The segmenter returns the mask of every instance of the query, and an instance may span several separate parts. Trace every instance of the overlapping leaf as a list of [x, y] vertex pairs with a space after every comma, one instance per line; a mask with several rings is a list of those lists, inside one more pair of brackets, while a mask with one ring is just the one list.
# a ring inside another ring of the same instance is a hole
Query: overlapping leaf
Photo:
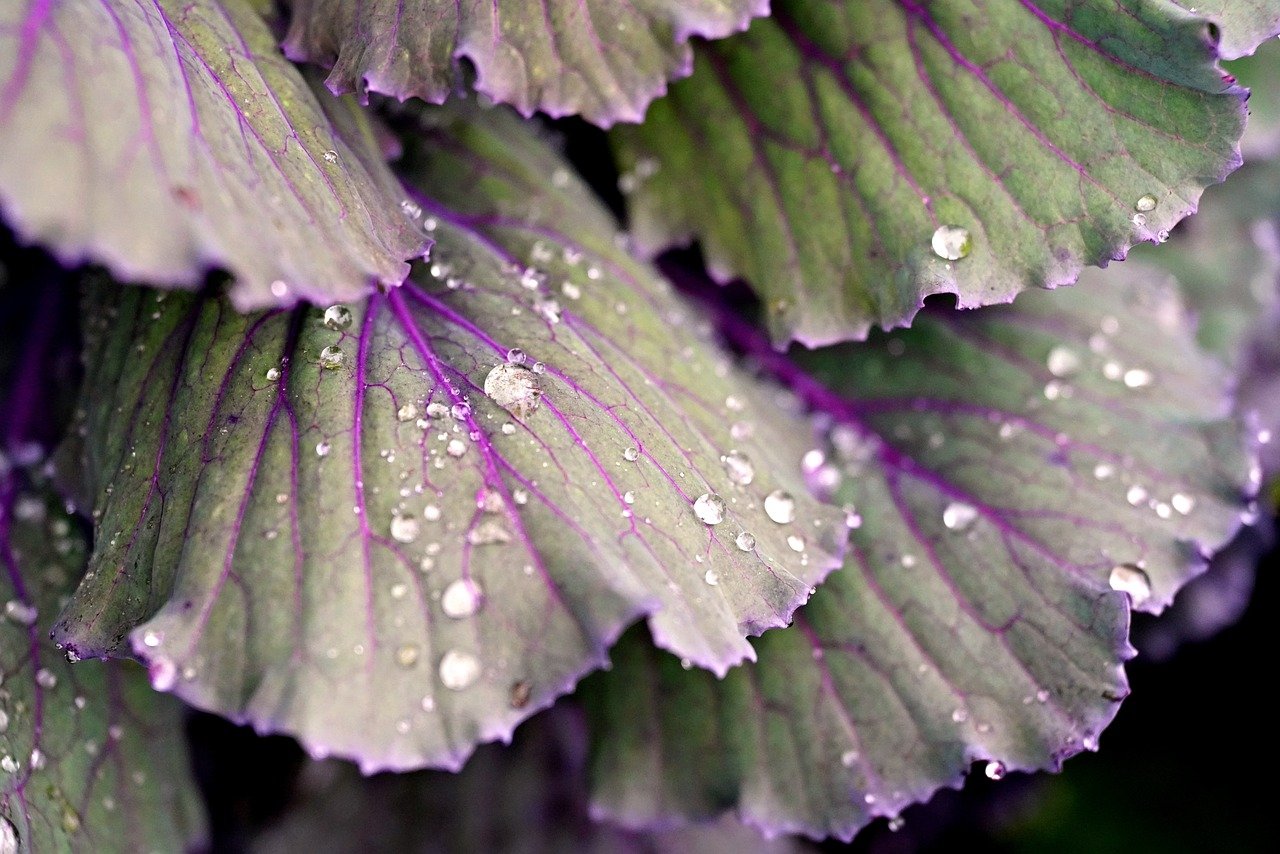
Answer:
[[756, 392], [704, 339], [666, 283], [621, 250], [610, 218], [551, 150], [504, 112], [439, 115], [408, 160], [435, 244], [432, 265], [402, 287], [349, 307], [238, 316], [219, 298], [97, 288], [88, 295], [88, 470], [95, 484], [98, 543], [90, 575], [65, 613], [58, 636], [81, 653], [117, 651], [130, 631], [134, 650], [151, 662], [153, 681], [204, 708], [300, 736], [313, 752], [356, 757], [369, 769], [458, 765], [478, 741], [500, 738], [595, 667], [625, 625], [644, 613], [661, 646], [719, 673], [754, 654], [744, 635], [782, 624], [838, 559], [840, 514], [797, 495], [794, 524], [770, 521], [762, 501], [777, 486], [771, 463], [793, 457], [798, 439], [786, 418], [754, 418]]
[[0, 11], [0, 196], [6, 216], [26, 238], [49, 244], [65, 261], [105, 261], [119, 276], [166, 284], [198, 285], [210, 265], [226, 266], [238, 280], [231, 294], [240, 308], [363, 296], [369, 277], [394, 285], [407, 276], [406, 259], [420, 253], [425, 237], [402, 213], [400, 191], [363, 119], [327, 94], [313, 92], [296, 69], [279, 54], [271, 32], [244, 0], [194, 0], [124, 3], [113, 0], [18, 0]]
[[893, 815], [945, 784], [957, 784], [972, 761], [989, 759], [988, 774], [1052, 766], [1082, 749], [1091, 749], [1127, 691], [1121, 663], [1127, 655], [1128, 596], [1135, 607], [1158, 610], [1236, 528], [1244, 505], [1245, 462], [1238, 425], [1229, 419], [1225, 374], [1198, 350], [1177, 294], [1159, 282], [1110, 279], [1068, 293], [1023, 295], [1011, 308], [921, 316], [911, 331], [823, 357], [820, 370], [840, 393], [839, 397], [781, 365], [778, 372], [832, 422], [826, 460], [808, 459], [814, 480], [847, 504], [855, 524], [849, 557], [787, 629], [760, 638], [758, 663], [733, 670], [722, 682], [684, 669], [631, 634], [616, 649], [613, 669], [588, 682], [593, 714], [595, 791], [603, 810], [631, 825], [714, 813], [735, 806], [747, 821], [773, 830], [848, 836], [876, 815]]
[[335, 0], [294, 0], [292, 22], [285, 49], [293, 57], [334, 66], [327, 82], [334, 92], [373, 91], [405, 99], [413, 95], [438, 104], [467, 80], [462, 72], [464, 60], [474, 65], [476, 89], [527, 114], [539, 109], [554, 116], [578, 113], [599, 124], [640, 120], [649, 101], [666, 90], [667, 80], [688, 75], [691, 64], [690, 37], [718, 38], [743, 29], [752, 17], [767, 13], [768, 0], [643, 0], [637, 3], [619, 3], [608, 0], [509, 0], [497, 4], [473, 0], [375, 0], [356, 4]]
[[0, 740], [0, 851], [180, 850], [200, 836], [203, 820], [187, 759], [180, 704], [151, 690], [143, 670], [129, 662], [67, 663], [46, 636], [61, 599], [74, 584], [86, 560], [84, 542], [75, 522], [37, 493], [19, 488], [19, 475], [8, 471], [0, 481], [0, 597]]
[[1220, 49], [1224, 58], [1233, 59], [1252, 54], [1259, 44], [1280, 32], [1280, 5], [1273, 0], [1193, 0], [1172, 0], [1192, 14], [1210, 19], [1219, 26], [1221, 36]]
[[1139, 0], [1064, 0], [1035, 4], [1021, 0], [781, 2], [744, 34], [697, 48], [694, 74], [653, 105], [643, 125], [614, 131], [641, 244], [652, 251], [690, 237], [699, 239], [718, 277], [744, 276], [765, 298], [774, 335], [815, 344], [865, 336], [870, 326], [907, 324], [929, 293], [954, 293], [961, 308], [1008, 301], [1024, 287], [1071, 284], [1085, 264], [1104, 264], [1140, 241], [1157, 240], [1193, 209], [1202, 189], [1240, 165], [1236, 146], [1244, 121], [1244, 92], [1223, 79], [1209, 25], [1168, 3]]
[[363, 777], [350, 765], [329, 761], [304, 767], [293, 806], [251, 846], [257, 854], [323, 850], [378, 852], [450, 852], [595, 852], [599, 854], [671, 854], [694, 851], [704, 854], [736, 854], [745, 850], [762, 854], [799, 854], [801, 846], [794, 838], [768, 841], [734, 821], [641, 834], [589, 819], [583, 769], [585, 754], [584, 730], [580, 715], [559, 707], [531, 720], [519, 730], [511, 746], [485, 746], [457, 774], [435, 771]]

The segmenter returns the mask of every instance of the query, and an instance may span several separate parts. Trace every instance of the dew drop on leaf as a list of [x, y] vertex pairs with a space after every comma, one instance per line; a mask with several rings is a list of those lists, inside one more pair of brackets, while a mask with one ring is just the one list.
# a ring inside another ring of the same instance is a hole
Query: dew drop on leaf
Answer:
[[1153, 378], [1151, 373], [1143, 369], [1135, 368], [1126, 371], [1123, 376], [1124, 385], [1129, 388], [1138, 388], [1147, 386], [1152, 382]]
[[331, 305], [325, 311], [323, 317], [323, 323], [329, 329], [335, 331], [340, 331], [349, 327], [352, 321], [352, 315], [349, 309], [343, 305]]
[[1171, 497], [1170, 502], [1174, 510], [1183, 515], [1188, 515], [1194, 510], [1195, 504], [1194, 498], [1188, 495], [1181, 493], [1176, 493]]
[[268, 381], [273, 382], [277, 381], [281, 375], [280, 369], [273, 367], [268, 369], [265, 376]]
[[152, 659], [148, 667], [148, 672], [151, 684], [156, 691], [165, 692], [170, 691], [177, 684], [178, 671], [174, 662], [167, 658], [158, 657]]
[[397, 664], [405, 668], [411, 668], [416, 664], [419, 658], [419, 650], [417, 646], [412, 644], [404, 644], [397, 649], [395, 656]]
[[793, 496], [780, 488], [769, 493], [764, 500], [764, 509], [767, 516], [777, 524], [789, 524], [795, 519], [796, 507]]
[[50, 690], [54, 689], [57, 685], [57, 677], [49, 670], [45, 668], [40, 668], [35, 675], [35, 682], [41, 687]]
[[1137, 607], [1146, 602], [1151, 596], [1150, 580], [1146, 573], [1139, 567], [1129, 564], [1122, 564], [1114, 567], [1111, 571], [1109, 578], [1110, 587], [1116, 591], [1127, 593], [1133, 606]]
[[1147, 194], [1139, 198], [1134, 205], [1136, 211], [1143, 212], [1149, 212], [1154, 210], [1157, 205], [1157, 200], [1153, 195]]
[[449, 410], [452, 417], [456, 420], [462, 421], [467, 419], [471, 414], [471, 406], [465, 401], [460, 401], [452, 405]]
[[512, 348], [508, 350], [506, 357], [507, 362], [513, 365], [523, 365], [527, 358], [525, 352], [519, 348]]
[[535, 373], [522, 365], [509, 362], [494, 367], [487, 376], [484, 382], [484, 393], [497, 404], [523, 421], [536, 410], [542, 394], [541, 382]]
[[319, 358], [319, 363], [322, 368], [328, 370], [335, 370], [341, 367], [345, 361], [345, 355], [339, 347], [330, 345], [324, 348], [321, 352]]
[[[16, 854], [19, 850], [19, 836], [16, 828], [8, 818], [0, 815], [0, 854]], [[17, 768], [15, 763], [13, 768], [6, 767], [13, 762], [12, 757], [6, 756], [0, 762], [0, 768], [10, 773], [16, 772]]]
[[719, 575], [714, 569], [708, 569], [704, 575], [704, 580], [707, 585], [712, 586], [717, 586], [719, 582]]
[[735, 545], [742, 551], [747, 552], [754, 551], [756, 544], [756, 539], [751, 533], [744, 531], [738, 534], [735, 540]]
[[7, 602], [4, 609], [5, 616], [10, 620], [24, 627], [28, 627], [34, 624], [38, 618], [38, 612], [37, 607], [24, 603], [16, 598]]
[[480, 609], [483, 599], [483, 592], [479, 584], [469, 579], [457, 579], [448, 585], [442, 593], [440, 601], [442, 611], [447, 616], [453, 619], [463, 619], [474, 616]]
[[733, 483], [744, 486], [748, 485], [754, 480], [755, 470], [751, 461], [745, 453], [737, 450], [732, 450], [720, 458], [730, 479]]
[[418, 537], [420, 530], [420, 523], [415, 516], [402, 512], [396, 512], [392, 517], [390, 525], [390, 534], [393, 539], [401, 543], [411, 543]]
[[458, 458], [464, 455], [467, 449], [466, 443], [459, 439], [450, 439], [446, 447], [446, 453], [451, 457]]
[[331, 447], [330, 443], [323, 441], [316, 443], [315, 452], [317, 456], [322, 458], [327, 456], [330, 453]]
[[951, 261], [963, 259], [970, 254], [972, 247], [972, 239], [969, 231], [963, 227], [952, 225], [944, 225], [936, 229], [932, 237], [931, 243], [933, 251], [938, 257]]
[[1006, 767], [1002, 762], [993, 760], [987, 763], [984, 770], [986, 777], [992, 780], [1001, 780], [1006, 774]]
[[1081, 365], [1079, 356], [1072, 350], [1063, 346], [1055, 346], [1049, 353], [1046, 361], [1049, 372], [1057, 377], [1067, 377], [1077, 372]]
[[639, 456], [639, 450], [633, 446], [632, 446], [625, 449], [622, 454], [625, 461], [632, 462], [638, 460]]
[[406, 403], [397, 410], [397, 419], [401, 422], [406, 422], [414, 420], [417, 416], [418, 412], [416, 405], [412, 403]]
[[695, 515], [700, 521], [709, 526], [721, 523], [725, 517], [726, 507], [724, 500], [719, 496], [712, 493], [704, 493], [695, 500], [693, 507]]
[[439, 664], [439, 676], [442, 684], [447, 688], [454, 691], [464, 690], [474, 684], [478, 679], [481, 673], [481, 666], [479, 660], [472, 654], [456, 650], [448, 650], [442, 657]]
[[966, 529], [977, 519], [978, 513], [977, 509], [971, 505], [961, 502], [952, 502], [945, 507], [943, 514], [943, 523], [948, 530], [961, 531]]

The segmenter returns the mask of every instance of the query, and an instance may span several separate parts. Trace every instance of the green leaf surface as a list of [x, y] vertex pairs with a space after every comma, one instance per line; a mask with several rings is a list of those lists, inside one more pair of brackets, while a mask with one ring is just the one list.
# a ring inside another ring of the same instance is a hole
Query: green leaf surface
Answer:
[[87, 467], [96, 499], [93, 568], [58, 625], [59, 638], [82, 653], [118, 653], [129, 635], [134, 652], [151, 662], [153, 682], [200, 707], [299, 736], [312, 752], [357, 758], [367, 770], [459, 765], [478, 742], [509, 737], [514, 726], [598, 666], [624, 626], [644, 615], [663, 648], [719, 673], [754, 654], [744, 636], [783, 624], [839, 559], [844, 529], [838, 512], [798, 494], [793, 524], [771, 522], [762, 505], [778, 485], [776, 461], [794, 459], [804, 435], [730, 365], [656, 272], [620, 250], [616, 225], [549, 147], [506, 112], [428, 113], [406, 164], [436, 243], [431, 262], [402, 287], [349, 306], [238, 316], [223, 299], [96, 287], [87, 295]]
[[237, 279], [231, 295], [241, 309], [311, 300], [353, 299], [370, 291], [369, 279], [397, 285], [408, 274], [406, 259], [421, 254], [426, 238], [401, 210], [402, 195], [364, 118], [323, 91], [313, 91], [293, 65], [280, 55], [272, 33], [245, 0], [160, 0], [135, 4], [107, 0], [17, 0], [0, 11], [0, 207], [22, 237], [45, 243], [66, 263], [90, 260], [107, 264], [120, 277], [164, 285], [197, 286], [211, 266], [226, 267]]
[[1280, 3], [1274, 0], [1195, 0], [1172, 0], [1192, 14], [1209, 19], [1219, 26], [1221, 33], [1219, 48], [1225, 59], [1234, 59], [1252, 54], [1262, 42], [1280, 33]]
[[808, 459], [815, 480], [831, 488], [855, 521], [848, 558], [786, 630], [767, 633], [757, 643], [759, 659], [719, 680], [685, 670], [632, 633], [615, 648], [614, 667], [583, 686], [592, 712], [594, 793], [601, 811], [631, 825], [710, 815], [735, 806], [745, 821], [771, 830], [848, 837], [877, 815], [894, 815], [944, 785], [958, 785], [972, 762], [982, 760], [993, 778], [1016, 769], [1052, 768], [1081, 749], [1093, 749], [1128, 689], [1121, 664], [1131, 651], [1126, 639], [1130, 607], [1158, 611], [1237, 528], [1245, 505], [1246, 464], [1240, 425], [1230, 419], [1226, 374], [1195, 345], [1190, 320], [1166, 278], [1110, 276], [1061, 294], [1026, 294], [1009, 308], [922, 315], [910, 331], [812, 357], [816, 369], [840, 395], [792, 373], [787, 379], [830, 423], [824, 460]]
[[773, 336], [815, 344], [865, 337], [870, 327], [906, 325], [929, 294], [954, 293], [961, 308], [1008, 302], [1022, 289], [1073, 284], [1084, 266], [1122, 258], [1133, 243], [1158, 240], [1195, 207], [1202, 190], [1238, 167], [1245, 92], [1223, 78], [1209, 24], [1166, 2], [1147, 0], [1009, 0], [781, 2], [744, 34], [697, 47], [694, 74], [652, 106], [643, 125], [613, 132], [638, 241], [648, 252], [697, 238], [717, 278], [744, 277], [766, 301]]
[[42, 494], [20, 486], [21, 474], [9, 470], [0, 477], [0, 669], [0, 852], [178, 851], [203, 836], [203, 815], [187, 758], [181, 706], [174, 699], [153, 693], [143, 670], [132, 662], [68, 662], [48, 639], [48, 631], [64, 597], [74, 585], [85, 563], [86, 549], [78, 524]]
[[622, 4], [611, 0], [505, 0], [497, 3], [472, 0], [369, 0], [357, 4], [340, 0], [293, 0], [293, 16], [284, 49], [294, 58], [333, 66], [327, 82], [334, 92], [377, 92], [405, 99], [414, 96], [439, 104], [470, 79], [463, 62], [473, 65], [476, 90], [528, 115], [538, 109], [556, 117], [575, 113], [601, 125], [640, 120], [649, 101], [666, 91], [667, 80], [688, 75], [691, 64], [690, 37], [717, 38], [742, 30], [751, 18], [768, 13], [768, 0], [644, 0]]

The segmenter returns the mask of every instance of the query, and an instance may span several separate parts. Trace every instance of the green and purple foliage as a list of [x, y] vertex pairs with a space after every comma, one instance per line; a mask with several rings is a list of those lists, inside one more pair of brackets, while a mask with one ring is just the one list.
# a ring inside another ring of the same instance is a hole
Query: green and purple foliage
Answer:
[[[1247, 138], [1248, 92], [1224, 66], [1280, 32], [1280, 0], [944, 0], [4, 0], [0, 5], [0, 212], [4, 216], [0, 375], [0, 852], [204, 850], [210, 831], [183, 727], [186, 706], [294, 739], [310, 754], [290, 811], [251, 844], [258, 850], [794, 851], [811, 839], [843, 839], [977, 773], [1050, 770], [1097, 743], [1127, 694], [1131, 612], [1159, 613], [1259, 514], [1257, 491], [1280, 466], [1276, 283], [1280, 270], [1280, 79], [1269, 92], [1261, 56], [1240, 67], [1263, 87]], [[1098, 272], [1142, 243], [1162, 243], [1243, 160], [1253, 162], [1170, 245]], [[1239, 540], [1221, 561], [1250, 561], [1257, 540]]]

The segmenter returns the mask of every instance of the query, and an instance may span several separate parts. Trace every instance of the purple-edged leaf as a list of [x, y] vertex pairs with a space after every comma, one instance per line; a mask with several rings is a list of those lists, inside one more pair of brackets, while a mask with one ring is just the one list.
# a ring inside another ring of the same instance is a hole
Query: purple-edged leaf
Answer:
[[[435, 245], [430, 268], [362, 305], [238, 316], [220, 299], [100, 288], [89, 293], [88, 466], [97, 496], [94, 570], [64, 614], [59, 636], [81, 652], [115, 652], [131, 630], [134, 651], [151, 662], [155, 682], [199, 706], [300, 736], [312, 751], [355, 757], [368, 769], [459, 765], [478, 742], [508, 737], [514, 726], [598, 666], [625, 625], [644, 614], [662, 646], [718, 673], [754, 654], [744, 636], [782, 625], [839, 558], [839, 513], [798, 495], [795, 524], [773, 524], [762, 505], [777, 483], [773, 463], [799, 452], [796, 421], [763, 416], [751, 384], [712, 348], [665, 282], [618, 248], [614, 223], [552, 150], [503, 112], [442, 119], [407, 156]], [[808, 543], [797, 551], [787, 537], [803, 533]]]
[[1172, 0], [1192, 14], [1209, 19], [1219, 26], [1221, 34], [1219, 48], [1224, 58], [1233, 59], [1252, 54], [1262, 42], [1280, 33], [1280, 3], [1273, 0], [1195, 0]]
[[164, 0], [127, 4], [112, 0], [17, 0], [0, 11], [0, 204], [20, 235], [49, 244], [64, 261], [92, 260], [107, 263], [118, 276], [161, 284], [197, 285], [211, 266], [225, 266], [237, 279], [231, 296], [242, 309], [297, 301], [356, 298], [368, 292], [368, 278], [395, 285], [408, 275], [406, 259], [421, 253], [425, 238], [401, 210], [402, 196], [367, 125], [351, 106], [313, 89], [278, 51], [272, 34], [245, 0]]
[[556, 116], [578, 113], [599, 125], [641, 120], [648, 103], [667, 90], [667, 80], [688, 75], [691, 67], [690, 37], [719, 38], [743, 29], [752, 17], [768, 13], [768, 0], [645, 0], [639, 3], [619, 3], [612, 0], [512, 0], [496, 3], [471, 0], [378, 0], [352, 4], [343, 0], [293, 0], [293, 19], [284, 47], [291, 57], [333, 66], [327, 83], [334, 92], [377, 92], [405, 99], [413, 95], [439, 104], [468, 80], [463, 61], [474, 65], [476, 89], [496, 100], [513, 105], [527, 116], [537, 109]]
[[1208, 24], [1168, 4], [1131, 0], [1007, 0], [802, 2], [783, 0], [743, 35], [698, 47], [694, 74], [653, 105], [643, 125], [614, 131], [639, 242], [650, 251], [697, 237], [717, 277], [745, 277], [765, 299], [774, 336], [816, 344], [865, 336], [870, 327], [907, 324], [929, 294], [954, 293], [961, 308], [1006, 302], [1026, 287], [1071, 284], [1084, 266], [1122, 257], [1133, 243], [1157, 239], [1194, 209], [1202, 189], [1238, 167], [1245, 92], [1223, 80]]
[[0, 650], [0, 852], [51, 851], [179, 851], [201, 836], [203, 819], [195, 785], [188, 765], [180, 703], [151, 691], [144, 671], [132, 662], [84, 662], [70, 665], [48, 639], [48, 630], [64, 596], [74, 585], [85, 563], [85, 544], [76, 523], [37, 492], [20, 489], [18, 475], [6, 472], [0, 482]]
[[534, 854], [541, 852], [593, 852], [597, 854], [738, 854], [744, 850], [761, 854], [798, 854], [803, 849], [795, 839], [765, 840], [755, 831], [729, 819], [704, 826], [640, 833], [593, 821], [588, 816], [584, 769], [586, 749], [583, 723], [573, 709], [557, 708], [531, 720], [518, 731], [512, 745], [482, 747], [459, 774], [432, 771], [362, 777], [352, 765], [330, 761], [311, 763], [302, 772], [292, 806], [252, 844], [254, 854], [286, 854], [306, 850], [381, 852], [450, 852], [504, 852]]
[[1240, 523], [1246, 467], [1238, 425], [1227, 418], [1226, 375], [1198, 350], [1177, 296], [1166, 286], [1114, 277], [1057, 295], [1027, 294], [1009, 308], [921, 316], [910, 332], [814, 357], [840, 396], [801, 376], [780, 356], [764, 355], [831, 423], [825, 462], [809, 459], [816, 478], [848, 505], [854, 527], [845, 566], [831, 576], [789, 629], [765, 634], [757, 643], [758, 662], [732, 671], [722, 682], [685, 670], [632, 634], [615, 648], [614, 668], [592, 679], [595, 796], [603, 812], [633, 825], [736, 808], [747, 822], [772, 830], [847, 837], [877, 815], [892, 815], [944, 785], [958, 785], [971, 761], [990, 760], [986, 773], [1055, 767], [1066, 757], [1094, 746], [1124, 694], [1129, 606], [1158, 610], [1203, 563], [1199, 553], [1219, 547]]

